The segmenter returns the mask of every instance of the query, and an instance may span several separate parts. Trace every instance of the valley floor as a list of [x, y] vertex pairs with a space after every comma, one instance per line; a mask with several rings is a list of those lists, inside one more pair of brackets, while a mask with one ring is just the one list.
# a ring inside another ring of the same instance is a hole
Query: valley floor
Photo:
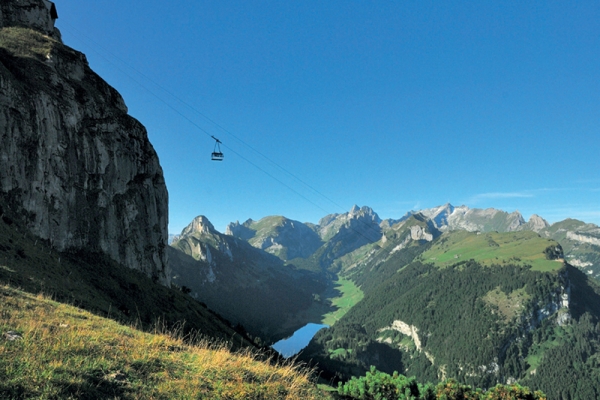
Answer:
[[365, 296], [360, 288], [351, 281], [341, 277], [336, 277], [329, 285], [326, 291], [321, 294], [313, 303], [311, 307], [303, 312], [297, 314], [289, 321], [288, 326], [284, 327], [287, 331], [297, 329], [298, 326], [303, 326], [308, 323], [323, 324], [331, 326], [340, 319], [355, 305]]

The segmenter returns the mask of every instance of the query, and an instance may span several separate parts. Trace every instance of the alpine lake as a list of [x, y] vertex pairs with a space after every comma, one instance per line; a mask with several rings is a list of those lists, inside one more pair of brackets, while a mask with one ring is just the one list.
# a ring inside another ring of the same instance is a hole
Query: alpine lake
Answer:
[[330, 327], [329, 325], [312, 323], [309, 323], [304, 326], [293, 333], [293, 335], [285, 339], [280, 340], [272, 345], [272, 348], [278, 352], [285, 358], [291, 357], [297, 354], [308, 345], [310, 341], [319, 330]]

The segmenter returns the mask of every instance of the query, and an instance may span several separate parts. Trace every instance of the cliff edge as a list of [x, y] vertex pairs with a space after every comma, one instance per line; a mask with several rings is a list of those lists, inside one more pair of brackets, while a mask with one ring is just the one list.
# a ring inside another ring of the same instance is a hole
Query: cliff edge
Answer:
[[82, 249], [104, 253], [125, 266], [142, 271], [163, 284], [170, 284], [167, 254], [168, 195], [161, 166], [142, 124], [127, 114], [127, 109], [121, 95], [91, 70], [84, 55], [64, 45], [54, 24], [57, 15], [54, 3], [44, 0], [2, 0], [0, 11], [0, 194], [13, 206], [22, 210], [31, 231], [58, 250]]

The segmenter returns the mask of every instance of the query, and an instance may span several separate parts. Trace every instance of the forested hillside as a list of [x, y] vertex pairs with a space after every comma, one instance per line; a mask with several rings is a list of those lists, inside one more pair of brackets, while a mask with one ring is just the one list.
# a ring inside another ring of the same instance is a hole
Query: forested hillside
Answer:
[[[490, 387], [498, 383], [523, 382], [556, 398], [566, 389], [560, 384], [576, 375], [581, 380], [576, 388], [569, 388], [566, 398], [577, 398], [585, 393], [600, 394], [598, 375], [598, 318], [600, 314], [599, 287], [578, 269], [553, 259], [561, 255], [559, 244], [529, 232], [483, 235], [458, 233], [444, 234], [431, 244], [408, 246], [392, 254], [384, 249], [373, 250], [380, 256], [373, 256], [345, 271], [345, 275], [359, 284], [366, 296], [330, 329], [320, 331], [301, 356], [305, 360], [313, 359], [331, 375], [346, 379], [352, 375], [363, 375], [371, 365], [390, 373], [395, 370], [405, 375], [432, 382], [450, 378], [479, 387]], [[469, 255], [469, 259], [462, 259], [461, 254]], [[563, 372], [569, 366], [571, 373]]]

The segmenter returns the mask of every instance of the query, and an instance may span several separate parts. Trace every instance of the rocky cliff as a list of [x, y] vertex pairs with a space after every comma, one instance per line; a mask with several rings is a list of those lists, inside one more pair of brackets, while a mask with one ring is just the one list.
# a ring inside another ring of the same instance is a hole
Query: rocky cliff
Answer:
[[167, 252], [168, 195], [159, 161], [142, 124], [127, 114], [127, 109], [120, 94], [91, 70], [84, 55], [62, 44], [54, 25], [56, 10], [51, 2], [43, 0], [2, 0], [0, 11], [0, 194], [16, 207], [24, 210], [30, 230], [58, 250], [83, 249], [105, 253], [125, 266], [142, 271], [165, 285], [169, 282]]

